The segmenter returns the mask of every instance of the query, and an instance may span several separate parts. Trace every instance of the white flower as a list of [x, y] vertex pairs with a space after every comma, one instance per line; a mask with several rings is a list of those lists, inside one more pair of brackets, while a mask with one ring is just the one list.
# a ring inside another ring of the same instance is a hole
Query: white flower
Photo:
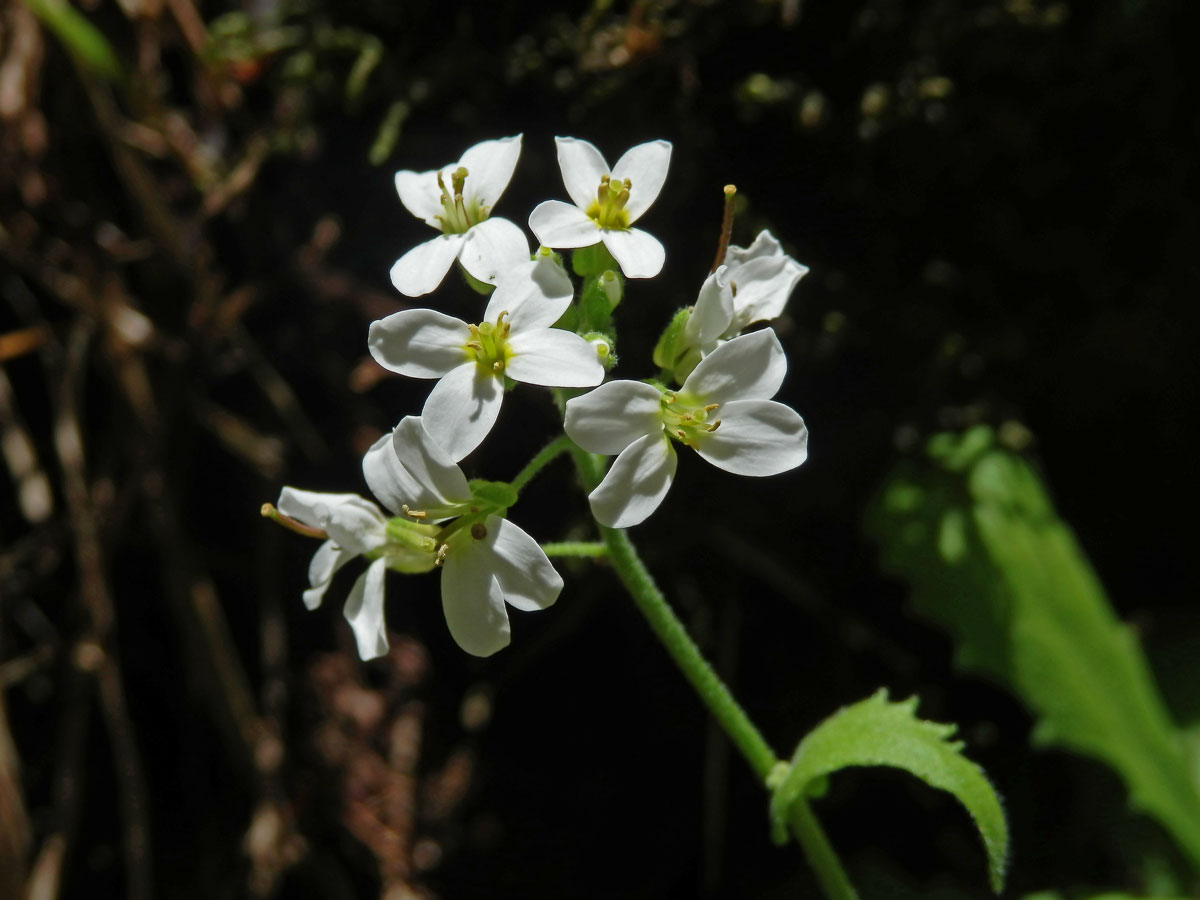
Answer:
[[658, 274], [666, 260], [662, 243], [648, 233], [630, 226], [646, 212], [657, 197], [665, 180], [672, 150], [671, 142], [659, 140], [637, 145], [626, 152], [611, 170], [595, 146], [582, 139], [556, 137], [558, 159], [565, 187], [575, 206], [554, 199], [539, 204], [530, 215], [529, 226], [542, 245], [554, 248], [581, 248], [603, 242], [626, 276], [632, 278], [648, 278]]
[[767, 230], [762, 230], [748, 248], [729, 246], [725, 259], [726, 277], [733, 297], [733, 316], [722, 337], [729, 338], [739, 334], [752, 323], [772, 320], [781, 315], [793, 289], [809, 269], [786, 254], [777, 239]]
[[504, 512], [485, 494], [476, 497], [461, 471], [423, 428], [420, 417], [405, 417], [392, 433], [377, 440], [363, 460], [364, 474], [371, 488], [399, 516], [387, 519], [376, 505], [354, 494], [323, 494], [284, 487], [277, 506], [282, 513], [329, 534], [314, 556], [309, 570], [310, 588], [303, 594], [306, 607], [317, 608], [335, 573], [355, 556], [364, 555], [373, 560], [351, 589], [344, 613], [354, 632], [360, 656], [366, 660], [385, 654], [388, 648], [384, 615], [384, 576], [387, 568], [414, 574], [442, 566], [442, 605], [451, 634], [462, 649], [479, 657], [492, 654], [509, 643], [510, 631], [505, 602], [521, 610], [545, 609], [554, 603], [564, 583], [538, 544], [527, 533], [498, 514]]
[[730, 247], [723, 265], [707, 277], [681, 331], [675, 337], [670, 333], [664, 336], [664, 344], [656, 349], [656, 363], [674, 372], [677, 379], [684, 379], [702, 358], [712, 352], [721, 342], [731, 339], [755, 322], [772, 320], [781, 314], [795, 285], [809, 269], [785, 254], [779, 243], [769, 232], [763, 230], [749, 248]]
[[440, 378], [424, 405], [422, 417], [430, 435], [458, 461], [476, 448], [493, 426], [503, 400], [505, 376], [519, 382], [556, 387], [589, 387], [601, 383], [605, 372], [595, 349], [579, 335], [551, 327], [569, 306], [574, 292], [569, 278], [551, 257], [540, 255], [537, 260], [520, 264], [505, 274], [492, 295], [478, 326], [429, 309], [404, 310], [372, 323], [369, 334], [370, 353], [384, 368], [413, 378]]
[[564, 583], [537, 542], [519, 527], [502, 516], [505, 502], [515, 500], [515, 493], [497, 501], [494, 494], [485, 493], [488, 484], [474, 492], [459, 468], [429, 434], [419, 417], [405, 417], [391, 434], [380, 439], [364, 459], [364, 474], [374, 493], [401, 515], [400, 520], [412, 528], [431, 527], [422, 523], [452, 519], [438, 530], [436, 560], [442, 571], [441, 590], [443, 610], [451, 635], [463, 650], [477, 656], [489, 656], [510, 643], [510, 628], [505, 603], [525, 612], [547, 608], [555, 602]]
[[507, 219], [489, 216], [491, 211], [510, 181], [520, 152], [522, 135], [481, 142], [468, 149], [459, 161], [441, 169], [422, 172], [403, 170], [395, 173], [395, 185], [402, 203], [412, 213], [443, 234], [415, 247], [399, 259], [391, 269], [391, 279], [397, 290], [408, 296], [420, 296], [437, 288], [456, 258], [469, 274], [480, 281], [492, 284], [513, 264], [530, 258], [528, 241], [519, 227]]
[[355, 494], [316, 493], [284, 486], [278, 502], [280, 512], [309, 526], [323, 530], [329, 537], [314, 554], [309, 570], [310, 588], [302, 595], [307, 608], [314, 609], [319, 606], [336, 572], [357, 555], [366, 555], [373, 561], [356, 581], [345, 604], [344, 614], [354, 633], [360, 657], [366, 661], [385, 654], [388, 648], [383, 608], [385, 569], [390, 566], [406, 571], [427, 571], [436, 565], [436, 542], [427, 534], [424, 549], [403, 544], [391, 545], [387, 529], [388, 521], [376, 505]]
[[800, 466], [807, 457], [807, 429], [801, 417], [787, 405], [770, 400], [779, 389], [786, 370], [786, 357], [773, 330], [765, 329], [724, 342], [698, 364], [678, 391], [665, 391], [643, 382], [613, 381], [566, 403], [565, 431], [585, 451], [619, 455], [598, 487], [588, 497], [598, 522], [617, 529], [642, 523], [658, 506], [671, 485], [678, 463], [672, 440], [691, 447], [708, 462], [737, 475], [769, 476]]

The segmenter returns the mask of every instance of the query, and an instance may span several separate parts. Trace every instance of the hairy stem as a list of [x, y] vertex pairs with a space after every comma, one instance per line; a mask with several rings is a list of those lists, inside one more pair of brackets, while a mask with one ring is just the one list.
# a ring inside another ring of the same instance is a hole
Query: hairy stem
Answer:
[[573, 444], [565, 434], [552, 441], [540, 450], [511, 481], [511, 487], [519, 493], [541, 470], [560, 455], [569, 450]]
[[[712, 667], [707, 662], [649, 573], [625, 531], [606, 527], [597, 523], [612, 566], [653, 631], [699, 696], [761, 781], [766, 784], [778, 761], [772, 749]], [[791, 807], [792, 831], [814, 871], [818, 882], [829, 900], [857, 900], [857, 896], [833, 848], [806, 800], [800, 797]], [[601, 459], [571, 444], [569, 448], [585, 488], [591, 491], [604, 475]]]
[[608, 556], [608, 548], [604, 543], [596, 542], [553, 542], [541, 544], [543, 552], [550, 557], [602, 558]]
[[805, 798], [801, 797], [794, 801], [788, 814], [792, 832], [804, 853], [824, 894], [831, 900], [858, 900], [858, 896], [829, 840]]

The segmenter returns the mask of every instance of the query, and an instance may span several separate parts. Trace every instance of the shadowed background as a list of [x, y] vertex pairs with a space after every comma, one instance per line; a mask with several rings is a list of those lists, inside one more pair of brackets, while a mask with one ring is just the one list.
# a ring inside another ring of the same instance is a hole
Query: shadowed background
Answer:
[[[1121, 783], [1100, 764], [1030, 746], [1031, 715], [1005, 690], [954, 670], [950, 639], [908, 609], [904, 585], [880, 574], [862, 517], [893, 466], [935, 432], [990, 423], [1035, 463], [1123, 617], [1135, 624], [1181, 725], [1189, 725], [1200, 661], [1190, 529], [1195, 467], [1185, 419], [1196, 406], [1197, 88], [1188, 60], [1196, 22], [1188, 3], [1167, 0], [571, 3], [550, 14], [513, 1], [492, 4], [87, 2], [80, 22], [10, 0], [0, 12], [0, 418], [9, 477], [0, 479], [0, 664], [8, 741], [0, 734], [0, 819], [5, 877], [69, 897], [403, 897], [784, 897], [816, 892], [798, 851], [769, 844], [765, 795], [717, 733], [604, 565], [561, 565], [567, 586], [552, 612], [514, 618], [512, 646], [487, 661], [464, 656], [444, 629], [435, 576], [389, 576], [387, 612], [396, 650], [383, 664], [358, 665], [340, 607], [354, 575], [339, 576], [318, 613], [300, 605], [312, 544], [257, 517], [283, 485], [365, 493], [358, 462], [371, 440], [422, 405], [428, 385], [385, 374], [365, 354], [368, 323], [408, 304], [387, 282], [390, 264], [431, 232], [398, 203], [392, 171], [441, 167], [481, 139], [524, 132], [524, 154], [497, 212], [522, 225], [538, 200], [563, 197], [553, 136], [589, 138], [613, 162], [629, 145], [660, 137], [675, 143], [667, 187], [641, 224], [668, 248], [659, 278], [630, 282], [617, 315], [621, 377], [652, 375], [649, 353], [673, 310], [693, 301], [716, 248], [724, 184], [738, 185], [737, 245], [768, 227], [810, 269], [777, 327], [791, 363], [781, 398], [803, 413], [813, 436], [806, 466], [768, 481], [736, 479], [685, 455], [668, 501], [633, 536], [675, 607], [780, 754], [829, 713], [886, 685], [898, 697], [919, 693], [923, 717], [953, 722], [1008, 803], [1014, 851], [1009, 894], [1093, 887], [1148, 889], [1179, 860], [1152, 822], [1129, 815]], [[956, 804], [896, 774], [865, 770], [840, 776], [816, 807], [865, 896], [987, 896], [982, 849]], [[510, 479], [557, 427], [547, 394], [518, 387], [485, 445], [463, 463], [469, 477]], [[563, 460], [527, 489], [513, 516], [539, 540], [590, 539], [585, 505]], [[482, 303], [453, 273], [428, 303], [469, 320]]]

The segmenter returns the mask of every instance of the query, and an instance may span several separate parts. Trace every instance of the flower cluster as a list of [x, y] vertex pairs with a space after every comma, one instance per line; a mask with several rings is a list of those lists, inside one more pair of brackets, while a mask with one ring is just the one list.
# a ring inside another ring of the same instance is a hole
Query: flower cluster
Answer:
[[[588, 499], [600, 525], [621, 529], [643, 522], [664, 499], [678, 467], [677, 443], [731, 474], [766, 476], [796, 468], [807, 458], [807, 429], [797, 412], [773, 399], [787, 372], [784, 350], [770, 327], [743, 333], [751, 325], [778, 317], [806, 268], [789, 257], [770, 233], [763, 231], [748, 248], [730, 247], [704, 280], [695, 303], [674, 315], [654, 350], [655, 379], [604, 381], [616, 360], [613, 314], [628, 279], [656, 277], [664, 266], [665, 249], [653, 235], [634, 227], [658, 197], [666, 178], [673, 146], [660, 139], [632, 147], [610, 168], [597, 148], [583, 139], [556, 138], [558, 160], [569, 203], [549, 199], [534, 208], [527, 223], [541, 246], [534, 254], [520, 226], [491, 214], [515, 171], [523, 138], [519, 135], [475, 144], [455, 163], [427, 172], [399, 171], [394, 179], [402, 205], [441, 234], [403, 254], [390, 271], [398, 291], [413, 298], [436, 290], [456, 262], [473, 289], [490, 295], [477, 321], [467, 321], [427, 308], [406, 309], [372, 323], [368, 338], [370, 353], [381, 366], [402, 376], [436, 380], [419, 416], [407, 416], [370, 448], [363, 460], [364, 479], [379, 503], [354, 494], [326, 494], [285, 487], [272, 515], [300, 532], [325, 538], [312, 559], [304, 604], [317, 608], [337, 572], [357, 556], [368, 562], [352, 588], [344, 610], [363, 660], [387, 652], [383, 586], [387, 569], [412, 575], [440, 569], [443, 612], [452, 637], [467, 652], [485, 657], [509, 644], [508, 606], [528, 612], [553, 605], [564, 584], [540, 544], [507, 518], [519, 495], [513, 484], [467, 479], [457, 463], [480, 446], [498, 421], [506, 391], [522, 384], [554, 388], [566, 435], [579, 449], [617, 457]], [[573, 250], [572, 269], [583, 281], [578, 293], [556, 249]]]

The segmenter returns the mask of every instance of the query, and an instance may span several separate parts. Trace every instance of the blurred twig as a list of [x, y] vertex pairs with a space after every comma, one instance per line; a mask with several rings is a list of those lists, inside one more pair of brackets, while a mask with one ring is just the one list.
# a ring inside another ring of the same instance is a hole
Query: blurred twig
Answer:
[[57, 411], [54, 436], [73, 533], [84, 628], [72, 654], [73, 703], [67, 704], [58, 795], [59, 826], [43, 846], [30, 887], [30, 896], [38, 899], [58, 897], [63, 866], [70, 847], [79, 810], [83, 738], [93, 678], [112, 746], [118, 783], [127, 874], [127, 896], [133, 900], [148, 900], [152, 895], [149, 846], [148, 799], [139, 750], [126, 703], [115, 646], [115, 615], [105, 572], [98, 523], [87, 482], [83, 439], [79, 421], [78, 398], [95, 324], [81, 316], [70, 333], [57, 390]]

